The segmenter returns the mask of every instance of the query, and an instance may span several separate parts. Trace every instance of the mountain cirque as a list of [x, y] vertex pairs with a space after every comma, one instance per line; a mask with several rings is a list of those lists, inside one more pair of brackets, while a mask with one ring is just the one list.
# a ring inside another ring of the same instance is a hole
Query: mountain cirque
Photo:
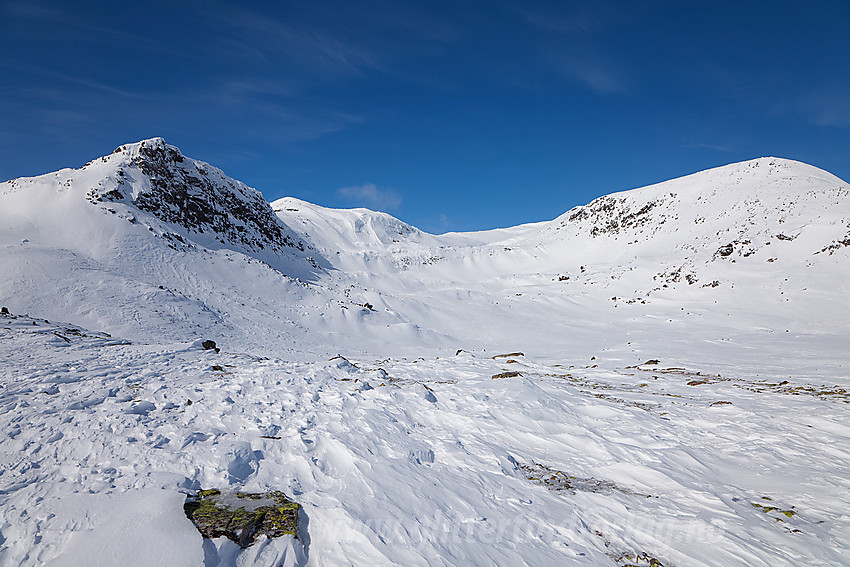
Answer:
[[[428, 234], [382, 212], [328, 209], [292, 198], [267, 203], [259, 193], [157, 138], [125, 146], [82, 167], [0, 184], [0, 403], [0, 565], [159, 564], [182, 565], [847, 565], [850, 561], [848, 416], [850, 205], [847, 183], [813, 166], [776, 158], [761, 158], [598, 199], [550, 221], [476, 233]], [[258, 535], [245, 549], [225, 537], [204, 539], [182, 511], [187, 498], [210, 486], [229, 493], [282, 493], [298, 503], [298, 537]]]

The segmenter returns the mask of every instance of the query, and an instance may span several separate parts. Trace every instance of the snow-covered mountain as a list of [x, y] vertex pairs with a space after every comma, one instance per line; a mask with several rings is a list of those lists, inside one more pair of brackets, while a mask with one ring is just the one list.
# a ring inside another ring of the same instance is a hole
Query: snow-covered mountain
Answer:
[[[211, 249], [227, 248], [262, 260], [281, 271], [299, 270], [293, 250], [305, 251], [305, 244], [292, 235], [286, 226], [281, 224], [259, 192], [226, 176], [220, 170], [202, 162], [184, 157], [177, 148], [166, 144], [161, 137], [118, 147], [112, 154], [90, 162], [78, 170], [66, 170], [33, 178], [12, 180], [4, 185], [4, 195], [19, 206], [11, 205], [10, 212], [34, 224], [42, 220], [37, 215], [46, 215], [45, 207], [59, 201], [57, 209], [50, 212], [71, 222], [70, 216], [81, 211], [68, 208], [70, 203], [81, 204], [81, 196], [98, 209], [148, 230], [154, 236], [165, 239], [174, 247], [201, 246]], [[55, 229], [48, 236], [63, 237], [67, 232]], [[77, 246], [85, 246], [84, 242], [76, 241]], [[93, 224], [110, 224], [102, 220]]]
[[[850, 201], [847, 183], [826, 172], [801, 163], [775, 158], [763, 158], [714, 169], [649, 187], [609, 195], [569, 211], [552, 221], [477, 233], [428, 235], [385, 214], [362, 210], [330, 210], [286, 197], [272, 204], [279, 217], [318, 250], [340, 276], [374, 294], [369, 301], [422, 327], [421, 321], [464, 346], [586, 353], [618, 343], [639, 343], [652, 358], [671, 346], [657, 332], [637, 330], [665, 321], [713, 344], [730, 343], [732, 328], [773, 335], [780, 354], [792, 344], [811, 341], [811, 348], [833, 348], [847, 332], [848, 312], [834, 300], [848, 291], [847, 244], [850, 240]], [[717, 363], [732, 349], [752, 347], [736, 341], [717, 350]], [[700, 344], [698, 357], [705, 358], [705, 347]]]
[[[0, 416], [5, 435], [0, 463], [0, 565], [84, 564], [267, 565], [494, 565], [841, 565], [850, 562], [847, 505], [850, 302], [850, 190], [847, 183], [811, 165], [764, 157], [597, 199], [547, 222], [474, 233], [428, 234], [382, 212], [330, 209], [288, 197], [269, 204], [258, 192], [157, 138], [122, 147], [79, 168], [0, 184]], [[181, 510], [185, 492], [227, 486], [241, 490], [282, 490], [301, 504], [306, 523], [298, 539], [265, 540], [243, 551], [224, 539], [203, 541]], [[200, 347], [214, 339], [222, 352]]]
[[[0, 196], [6, 275], [0, 283], [0, 300], [14, 310], [73, 322], [139, 340], [162, 334], [184, 341], [202, 335], [239, 340], [241, 347], [275, 348], [279, 337], [325, 330], [330, 351], [345, 346], [364, 351], [384, 348], [388, 325], [391, 337], [407, 336], [406, 345], [481, 348], [533, 348], [541, 321], [570, 322], [547, 336], [556, 342], [588, 318], [635, 317], [661, 316], [664, 303], [727, 313], [750, 308], [750, 321], [770, 330], [797, 325], [799, 334], [801, 311], [818, 321], [816, 327], [842, 325], [845, 313], [834, 308], [833, 294], [848, 290], [845, 259], [850, 232], [847, 184], [820, 169], [775, 157], [730, 165], [650, 187], [605, 196], [547, 222], [478, 233], [430, 235], [386, 214], [361, 209], [333, 210], [287, 197], [269, 205], [259, 193], [209, 165], [186, 157], [159, 138], [127, 145], [78, 169], [2, 183]], [[479, 321], [490, 330], [470, 332], [469, 321]], [[511, 319], [510, 331], [500, 322]]]
[[291, 306], [303, 285], [322, 271], [321, 258], [276, 217], [260, 193], [205, 163], [188, 158], [159, 138], [119, 147], [110, 155], [94, 160], [76, 170], [69, 169], [33, 178], [22, 178], [0, 184], [0, 225], [5, 273], [0, 286], [5, 304], [19, 312], [35, 312], [53, 319], [68, 320], [136, 339], [187, 338], [202, 331], [214, 335], [236, 326], [228, 305], [260, 288], [272, 311], [278, 302]]

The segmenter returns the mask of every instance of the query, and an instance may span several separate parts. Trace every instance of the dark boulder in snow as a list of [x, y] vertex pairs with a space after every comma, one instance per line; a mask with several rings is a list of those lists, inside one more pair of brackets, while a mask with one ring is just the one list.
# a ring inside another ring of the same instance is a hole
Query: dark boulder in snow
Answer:
[[290, 500], [280, 490], [265, 493], [223, 492], [217, 489], [207, 489], [188, 497], [184, 505], [184, 513], [195, 525], [204, 538], [226, 537], [244, 548], [250, 546], [259, 534], [271, 538], [289, 535], [298, 538], [297, 528], [300, 505]]

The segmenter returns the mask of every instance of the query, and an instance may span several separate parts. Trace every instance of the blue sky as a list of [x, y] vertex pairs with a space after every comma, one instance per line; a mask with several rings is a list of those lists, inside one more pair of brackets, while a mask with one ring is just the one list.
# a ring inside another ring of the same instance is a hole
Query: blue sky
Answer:
[[432, 2], [389, 1], [179, 2], [0, 1], [0, 180], [78, 166], [125, 143], [157, 136], [262, 191], [268, 200], [288, 195], [333, 207], [364, 206], [384, 210], [427, 231], [476, 230], [548, 219], [603, 194], [638, 187], [728, 163], [769, 155], [805, 161], [850, 180], [850, 3], [845, 0], [775, 1], [524, 1], [512, 0]]

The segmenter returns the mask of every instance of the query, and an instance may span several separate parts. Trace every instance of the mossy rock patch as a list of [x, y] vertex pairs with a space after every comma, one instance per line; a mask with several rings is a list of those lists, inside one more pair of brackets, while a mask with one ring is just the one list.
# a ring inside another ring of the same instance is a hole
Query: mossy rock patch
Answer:
[[521, 373], [516, 371], [507, 371], [491, 376], [492, 379], [503, 379], [508, 378], [517, 377], [521, 376]]
[[184, 505], [184, 510], [187, 516], [194, 524], [204, 538], [216, 538], [224, 536], [245, 548], [251, 545], [257, 536], [264, 535], [270, 538], [278, 537], [288, 534], [298, 538], [297, 527], [300, 505], [290, 500], [280, 491], [261, 493], [229, 492], [216, 489], [206, 489], [188, 497]]

